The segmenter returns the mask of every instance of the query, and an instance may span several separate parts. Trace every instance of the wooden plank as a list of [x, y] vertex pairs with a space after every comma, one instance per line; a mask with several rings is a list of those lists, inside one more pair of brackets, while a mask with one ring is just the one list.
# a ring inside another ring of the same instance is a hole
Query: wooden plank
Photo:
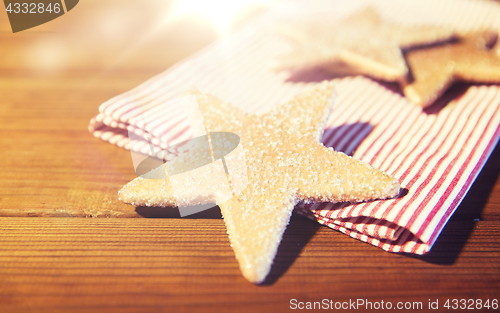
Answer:
[[268, 312], [290, 308], [290, 299], [306, 301], [365, 299], [375, 302], [421, 301], [427, 305], [428, 299], [469, 298], [498, 298], [500, 289], [500, 221], [452, 221], [446, 228], [435, 249], [425, 257], [419, 257], [387, 253], [298, 216], [294, 216], [284, 238], [270, 276], [263, 286], [255, 286], [242, 278], [228, 240], [222, 220], [215, 219], [104, 219], [46, 218], [0, 218], [0, 306], [3, 312], [27, 312], [31, 310], [59, 312], [92, 310], [98, 312], [126, 307], [128, 311], [168, 310], [183, 311], [203, 309], [210, 312], [230, 309], [234, 312]]

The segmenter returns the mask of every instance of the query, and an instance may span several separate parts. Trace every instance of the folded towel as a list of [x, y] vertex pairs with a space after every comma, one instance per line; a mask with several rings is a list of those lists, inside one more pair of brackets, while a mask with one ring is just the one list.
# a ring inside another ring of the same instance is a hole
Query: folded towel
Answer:
[[[337, 98], [322, 139], [323, 144], [363, 160], [397, 178], [405, 192], [396, 199], [357, 204], [342, 203], [298, 204], [296, 212], [355, 238], [389, 251], [422, 254], [429, 251], [448, 220], [468, 191], [500, 137], [500, 87], [493, 85], [456, 86], [433, 106], [425, 110], [412, 104], [402, 96], [398, 87], [360, 76], [335, 78]], [[180, 99], [185, 91], [194, 88], [214, 95], [246, 111], [257, 114], [268, 111], [274, 105], [283, 103], [310, 86], [332, 77], [320, 69], [294, 74], [273, 71], [270, 65], [275, 58], [294, 49], [289, 42], [271, 29], [284, 23], [303, 20], [339, 19], [371, 2], [363, 1], [351, 1], [344, 3], [333, 1], [288, 1], [254, 18], [246, 25], [226, 38], [220, 40], [137, 87], [102, 104], [99, 109], [100, 113], [92, 119], [89, 128], [93, 135], [117, 146], [148, 155], [164, 149], [165, 138], [178, 142], [192, 137], [187, 120], [174, 112], [169, 116], [158, 117], [157, 127], [144, 130], [143, 116], [154, 116], [155, 109], [171, 100]], [[468, 32], [483, 28], [500, 30], [500, 5], [494, 2], [449, 0], [435, 1], [404, 1], [386, 0], [371, 3], [386, 20], [407, 25], [436, 25], [449, 27], [458, 32]], [[129, 132], [138, 135], [129, 142]], [[167, 156], [178, 152], [167, 150]]]

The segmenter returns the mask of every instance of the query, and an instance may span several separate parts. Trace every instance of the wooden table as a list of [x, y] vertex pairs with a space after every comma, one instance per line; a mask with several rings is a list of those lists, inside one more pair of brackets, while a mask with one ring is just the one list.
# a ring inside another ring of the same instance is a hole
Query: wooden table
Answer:
[[424, 256], [392, 254], [358, 241], [295, 214], [286, 232], [270, 276], [262, 286], [256, 286], [246, 281], [241, 275], [218, 211], [212, 210], [191, 218], [178, 218], [178, 210], [136, 209], [117, 200], [117, 191], [135, 176], [129, 152], [93, 138], [87, 130], [89, 119], [97, 113], [99, 104], [137, 85], [218, 38], [217, 30], [208, 23], [184, 17], [159, 26], [172, 9], [172, 2], [115, 0], [111, 1], [86, 0], [62, 17], [34, 29], [12, 34], [5, 12], [0, 13], [0, 224], [0, 312], [241, 312], [267, 312], [288, 311], [307, 302], [331, 301], [333, 307], [370, 301], [372, 306], [402, 303], [408, 307], [421, 304], [423, 309], [406, 311], [427, 311], [430, 302], [439, 301], [439, 311], [448, 311], [442, 307], [447, 299], [500, 299], [500, 147], [496, 149], [464, 201], [450, 220], [432, 251]]

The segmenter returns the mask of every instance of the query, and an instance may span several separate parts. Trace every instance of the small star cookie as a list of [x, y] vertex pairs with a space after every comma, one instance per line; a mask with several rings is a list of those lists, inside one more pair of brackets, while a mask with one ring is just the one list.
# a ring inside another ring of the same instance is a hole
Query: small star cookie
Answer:
[[500, 56], [493, 51], [489, 49], [497, 41], [497, 33], [485, 31], [480, 33], [473, 34], [465, 36], [452, 43], [408, 51], [406, 57], [413, 78], [410, 83], [402, 83], [403, 92], [408, 99], [419, 106], [428, 107], [446, 91], [454, 82], [459, 80], [480, 83], [500, 83]]
[[[311, 90], [261, 116], [248, 114], [210, 95], [194, 92], [201, 111], [206, 129], [209, 133], [224, 132], [238, 134], [244, 155], [246, 179], [232, 174], [228, 165], [230, 182], [246, 181], [246, 185], [224, 202], [219, 204], [227, 229], [230, 241], [244, 277], [255, 284], [263, 282], [270, 270], [280, 242], [295, 205], [300, 201], [308, 202], [355, 202], [396, 197], [401, 190], [398, 181], [387, 174], [363, 162], [324, 146], [320, 141], [328, 117], [333, 105], [334, 83], [323, 82]], [[168, 174], [168, 163], [130, 182], [119, 191], [119, 200], [137, 205], [172, 206], [178, 201], [189, 203], [191, 201], [201, 204], [213, 201], [217, 196], [209, 185], [217, 182], [209, 177], [217, 172], [209, 169], [196, 174], [196, 178], [209, 180], [207, 184], [192, 182], [186, 183], [185, 191], [180, 199], [173, 196], [172, 178]]]
[[304, 27], [285, 30], [285, 35], [295, 41], [298, 45], [294, 51], [276, 60], [275, 68], [279, 70], [291, 69], [300, 70], [311, 68], [325, 68], [334, 74], [343, 76], [347, 75], [360, 74], [387, 81], [398, 81], [406, 77], [408, 70], [402, 53], [403, 49], [450, 40], [454, 35], [451, 30], [443, 28], [427, 26], [411, 27], [387, 23], [382, 20], [373, 8], [368, 7], [365, 9], [357, 12], [337, 24], [325, 25], [311, 25]]

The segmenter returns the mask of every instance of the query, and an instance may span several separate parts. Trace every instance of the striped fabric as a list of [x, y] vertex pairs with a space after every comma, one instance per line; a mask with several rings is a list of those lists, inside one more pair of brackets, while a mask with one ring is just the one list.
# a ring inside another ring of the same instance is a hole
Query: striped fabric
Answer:
[[[336, 78], [337, 99], [323, 136], [323, 144], [365, 161], [399, 179], [405, 194], [397, 199], [357, 204], [331, 204], [297, 205], [296, 212], [355, 238], [389, 251], [422, 254], [429, 251], [449, 218], [466, 194], [500, 137], [500, 86], [478, 85], [455, 88], [433, 106], [424, 110], [409, 103], [395, 85], [378, 82], [361, 76]], [[158, 118], [156, 113], [163, 105], [180, 100], [185, 90], [194, 88], [214, 95], [248, 112], [258, 114], [268, 111], [272, 106], [285, 102], [318, 82], [331, 77], [321, 71], [293, 74], [273, 71], [270, 66], [274, 58], [292, 50], [293, 46], [273, 30], [287, 23], [341, 19], [370, 1], [319, 1], [287, 1], [254, 18], [244, 27], [137, 87], [102, 104], [96, 117], [92, 119], [89, 128], [93, 135], [117, 146], [147, 154], [165, 149], [168, 141], [178, 141], [192, 137], [189, 126], [180, 109]], [[373, 6], [390, 22], [414, 25], [437, 25], [450, 27], [459, 32], [467, 32], [483, 28], [500, 30], [500, 6], [497, 2], [454, 0], [386, 0], [373, 2]], [[167, 150], [167, 157], [178, 152]], [[129, 143], [128, 132], [134, 134]]]

